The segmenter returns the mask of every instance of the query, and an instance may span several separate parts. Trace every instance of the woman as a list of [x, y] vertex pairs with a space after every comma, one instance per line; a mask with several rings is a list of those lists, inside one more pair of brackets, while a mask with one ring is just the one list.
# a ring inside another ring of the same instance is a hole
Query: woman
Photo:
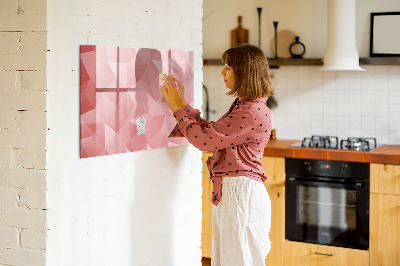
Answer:
[[162, 88], [167, 103], [178, 123], [169, 137], [184, 136], [197, 148], [203, 151], [214, 151], [214, 155], [208, 159], [207, 164], [213, 184], [213, 193], [212, 197], [213, 207], [213, 240], [212, 265], [234, 266], [238, 265], [265, 265], [265, 259], [270, 249], [269, 235], [271, 219], [271, 203], [266, 189], [263, 183], [266, 179], [261, 162], [264, 149], [269, 140], [271, 127], [270, 111], [266, 105], [267, 97], [272, 94], [268, 64], [265, 56], [259, 48], [251, 45], [244, 45], [226, 50], [222, 56], [222, 61], [225, 65], [221, 72], [225, 85], [229, 90], [227, 95], [232, 95], [237, 97], [226, 114], [215, 122], [209, 122], [199, 117], [201, 113], [187, 104], [184, 98], [184, 87], [175, 77], [170, 77]]

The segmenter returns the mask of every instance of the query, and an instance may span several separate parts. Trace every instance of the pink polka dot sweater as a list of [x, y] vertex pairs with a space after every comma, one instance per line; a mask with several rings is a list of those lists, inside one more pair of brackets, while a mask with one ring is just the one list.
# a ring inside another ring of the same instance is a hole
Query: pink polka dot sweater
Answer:
[[186, 137], [191, 144], [202, 151], [214, 151], [214, 155], [208, 158], [207, 163], [213, 185], [213, 193], [211, 201], [214, 205], [218, 205], [222, 197], [221, 181], [224, 176], [245, 176], [263, 182], [267, 179], [261, 163], [263, 155], [264, 149], [270, 139], [271, 121], [270, 111], [265, 103], [267, 98], [263, 98], [235, 100], [226, 114], [224, 114], [217, 122], [209, 122], [200, 117], [200, 110], [193, 109], [189, 104], [183, 109], [179, 109], [173, 113], [178, 123], [170, 135], [170, 137]]

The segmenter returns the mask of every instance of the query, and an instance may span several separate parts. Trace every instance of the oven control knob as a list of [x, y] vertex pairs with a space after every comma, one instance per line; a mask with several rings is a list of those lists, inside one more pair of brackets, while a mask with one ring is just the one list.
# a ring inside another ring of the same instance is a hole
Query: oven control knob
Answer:
[[341, 174], [344, 174], [345, 173], [347, 168], [347, 164], [342, 164], [340, 171]]
[[305, 162], [305, 166], [307, 171], [311, 171], [312, 169], [311, 162]]

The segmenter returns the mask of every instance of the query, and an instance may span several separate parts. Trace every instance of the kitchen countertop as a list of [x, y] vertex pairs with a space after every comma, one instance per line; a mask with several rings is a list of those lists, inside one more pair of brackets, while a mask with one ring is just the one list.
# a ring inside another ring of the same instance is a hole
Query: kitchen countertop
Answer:
[[309, 159], [324, 160], [345, 161], [354, 162], [375, 163], [400, 164], [400, 145], [383, 145], [371, 151], [359, 151], [345, 150], [327, 149], [311, 148], [291, 147], [288, 145], [302, 141], [300, 140], [277, 140], [270, 140], [264, 151], [264, 156], [270, 156], [292, 158]]

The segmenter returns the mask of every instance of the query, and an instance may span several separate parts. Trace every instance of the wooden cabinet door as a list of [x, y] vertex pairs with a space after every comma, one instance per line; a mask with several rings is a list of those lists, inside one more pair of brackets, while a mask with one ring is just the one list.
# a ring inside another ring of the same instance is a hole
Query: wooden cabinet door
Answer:
[[266, 258], [266, 266], [270, 266], [283, 265], [284, 236], [285, 232], [285, 224], [284, 220], [285, 216], [285, 186], [284, 188], [285, 180], [285, 158], [281, 157], [276, 157], [264, 156], [262, 159], [263, 168], [268, 178], [265, 183], [269, 195], [271, 200], [271, 206], [272, 210], [271, 215], [271, 230], [269, 235], [271, 243], [271, 249]]
[[371, 194], [370, 199], [370, 256], [371, 266], [387, 266], [400, 265], [400, 196], [394, 195]]
[[268, 177], [265, 183], [267, 184], [280, 185], [284, 185], [285, 183], [285, 158], [281, 157], [276, 157], [264, 156], [261, 161], [262, 162], [264, 171]]
[[201, 237], [202, 247], [202, 257], [211, 258], [212, 250], [212, 207], [213, 205], [211, 201], [212, 191], [212, 184], [210, 181], [210, 175], [207, 167], [206, 162], [209, 156], [213, 156], [211, 152], [205, 152], [202, 157], [203, 165], [203, 179], [202, 184], [203, 188], [202, 197], [202, 233]]
[[369, 266], [369, 255], [368, 251], [344, 248], [320, 245], [289, 241], [285, 241], [285, 257], [284, 255], [285, 260], [284, 265], [287, 266]]
[[265, 184], [271, 201], [271, 209], [272, 207], [271, 216], [271, 230], [269, 236], [271, 243], [271, 249], [268, 254], [266, 258], [266, 266], [274, 266], [283, 265], [284, 236], [285, 232], [285, 225], [284, 221], [285, 215], [284, 209], [285, 211], [285, 196], [284, 192], [285, 192], [284, 186], [277, 186]]
[[400, 165], [380, 164], [374, 164], [370, 163], [370, 189], [371, 193], [380, 193], [385, 194], [400, 195]]

